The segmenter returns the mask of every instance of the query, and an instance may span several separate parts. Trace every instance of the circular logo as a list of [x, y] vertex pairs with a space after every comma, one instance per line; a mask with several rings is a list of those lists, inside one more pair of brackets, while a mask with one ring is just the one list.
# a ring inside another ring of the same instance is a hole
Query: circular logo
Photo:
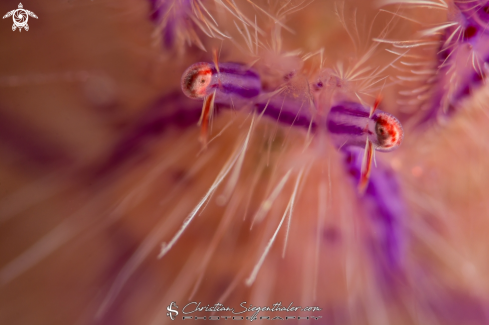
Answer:
[[13, 16], [14, 23], [18, 26], [16, 27], [21, 27], [25, 26], [28, 20], [28, 16], [25, 10], [21, 9], [17, 9], [14, 15]]

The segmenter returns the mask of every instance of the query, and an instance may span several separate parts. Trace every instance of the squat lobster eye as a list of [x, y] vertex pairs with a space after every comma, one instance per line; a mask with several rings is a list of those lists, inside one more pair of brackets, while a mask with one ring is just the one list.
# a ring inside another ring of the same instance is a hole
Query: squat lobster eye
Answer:
[[377, 137], [378, 145], [378, 149], [386, 151], [391, 150], [399, 146], [402, 140], [403, 136], [403, 130], [401, 125], [399, 121], [394, 117], [386, 113], [382, 113], [378, 115], [375, 127], [375, 132]]
[[195, 99], [203, 99], [208, 93], [212, 77], [212, 71], [211, 66], [207, 63], [196, 63], [188, 68], [184, 73], [182, 77], [181, 84], [182, 90], [187, 97]]
[[388, 133], [384, 127], [378, 123], [376, 125], [376, 134], [379, 141], [379, 143], [381, 143], [386, 140], [389, 136]]

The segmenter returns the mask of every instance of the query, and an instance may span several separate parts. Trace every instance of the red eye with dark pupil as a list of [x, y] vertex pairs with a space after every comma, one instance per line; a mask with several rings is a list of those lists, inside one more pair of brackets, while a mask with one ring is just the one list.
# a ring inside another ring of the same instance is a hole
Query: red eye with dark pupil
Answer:
[[202, 99], [205, 95], [208, 87], [206, 86], [210, 83], [212, 75], [212, 71], [208, 63], [196, 63], [188, 68], [183, 75], [181, 81], [182, 89], [184, 93], [187, 97], [195, 99], [199, 98]]
[[402, 135], [402, 127], [395, 117], [389, 116], [386, 112], [385, 114], [381, 113], [377, 118], [376, 122], [375, 131], [377, 137], [378, 145], [378, 149], [383, 150], [389, 150], [397, 146], [401, 143]]

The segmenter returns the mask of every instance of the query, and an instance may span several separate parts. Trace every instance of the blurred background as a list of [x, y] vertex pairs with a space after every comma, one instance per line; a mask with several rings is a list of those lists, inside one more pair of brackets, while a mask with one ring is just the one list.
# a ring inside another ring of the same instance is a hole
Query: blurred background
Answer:
[[[245, 109], [223, 112], [214, 118], [209, 147], [203, 151], [198, 140], [201, 102], [185, 98], [180, 91], [180, 77], [188, 66], [199, 61], [212, 62], [215, 50], [221, 62], [242, 62], [253, 66], [261, 74], [263, 86], [273, 90], [292, 71], [294, 79], [289, 96], [301, 95], [309, 81], [324, 68], [356, 65], [374, 44], [372, 38], [407, 40], [417, 37], [419, 30], [447, 20], [447, 12], [423, 8], [383, 11], [372, 1], [240, 1], [49, 0], [23, 3], [24, 8], [35, 13], [39, 19], [28, 17], [29, 31], [12, 31], [12, 17], [0, 21], [0, 309], [0, 324], [166, 324], [183, 322], [180, 313], [174, 322], [167, 314], [172, 301], [180, 308], [193, 301], [212, 306], [218, 303], [241, 310], [240, 304], [259, 306], [285, 305], [321, 307], [321, 311], [261, 312], [259, 316], [321, 316], [321, 320], [288, 320], [300, 324], [488, 324], [489, 262], [487, 231], [489, 224], [487, 192], [489, 154], [487, 144], [487, 87], [482, 87], [460, 105], [460, 112], [446, 123], [419, 130], [410, 125], [418, 112], [399, 104], [399, 91], [414, 89], [426, 80], [408, 87], [392, 81], [399, 71], [389, 65], [397, 56], [384, 50], [390, 45], [379, 44], [363, 64], [374, 69], [388, 68], [382, 73], [389, 81], [383, 92], [382, 109], [397, 116], [405, 126], [405, 140], [399, 151], [377, 156], [378, 169], [386, 168], [398, 184], [402, 209], [394, 226], [400, 237], [402, 270], [383, 272], [384, 252], [372, 250], [380, 231], [366, 203], [359, 198], [341, 156], [325, 136], [318, 136], [310, 147], [304, 146], [310, 139], [308, 132], [262, 119], [256, 122]], [[169, 252], [158, 260], [162, 242], [169, 243], [200, 201], [205, 203]], [[247, 135], [252, 135], [240, 168], [230, 164]], [[298, 199], [283, 228], [277, 228], [294, 193]], [[412, 50], [435, 65], [436, 49]], [[0, 12], [6, 13], [19, 7], [16, 1], [1, 2]], [[230, 165], [230, 171], [214, 190], [215, 182]], [[280, 230], [268, 253], [266, 248], [276, 230]], [[209, 316], [221, 313], [199, 312], [189, 316]], [[379, 90], [369, 92], [371, 104]], [[262, 320], [262, 324], [281, 322]]]

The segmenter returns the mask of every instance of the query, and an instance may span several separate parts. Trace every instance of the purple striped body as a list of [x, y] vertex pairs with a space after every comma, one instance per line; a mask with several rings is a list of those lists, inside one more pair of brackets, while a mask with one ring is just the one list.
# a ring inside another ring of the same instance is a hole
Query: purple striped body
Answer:
[[370, 118], [370, 110], [359, 103], [353, 102], [340, 102], [332, 107], [328, 115], [327, 122], [327, 129], [333, 141], [337, 147], [356, 146], [361, 147], [365, 147], [367, 139], [374, 145], [375, 149], [383, 151], [389, 151], [394, 149], [399, 146], [403, 138], [403, 130], [399, 121], [393, 116], [378, 109]]
[[369, 111], [360, 104], [352, 102], [347, 102], [332, 107], [328, 115], [327, 122], [327, 128], [336, 146], [340, 147], [352, 145], [355, 146], [364, 147], [367, 139], [375, 140], [375, 121], [369, 118]]
[[185, 72], [182, 77], [181, 86], [184, 93], [187, 97], [194, 99], [203, 99], [215, 92], [216, 96], [214, 100], [215, 104], [220, 104], [232, 107], [245, 105], [253, 102], [252, 100], [261, 94], [261, 81], [259, 75], [244, 64], [234, 63], [220, 63], [217, 70], [214, 64], [202, 62], [191, 65]]
[[237, 63], [219, 63], [219, 74], [213, 63], [196, 63], [188, 68], [184, 73], [181, 82], [182, 90], [187, 97], [194, 99], [203, 99], [216, 91], [215, 103], [219, 104], [219, 108], [241, 108], [239, 104], [253, 104], [258, 112], [272, 119], [286, 124], [308, 128], [310, 124], [315, 130], [314, 114], [315, 110], [313, 102], [308, 93], [307, 87], [301, 87], [284, 86], [280, 92], [276, 93], [271, 92], [267, 93], [262, 90], [260, 76], [246, 65]]

